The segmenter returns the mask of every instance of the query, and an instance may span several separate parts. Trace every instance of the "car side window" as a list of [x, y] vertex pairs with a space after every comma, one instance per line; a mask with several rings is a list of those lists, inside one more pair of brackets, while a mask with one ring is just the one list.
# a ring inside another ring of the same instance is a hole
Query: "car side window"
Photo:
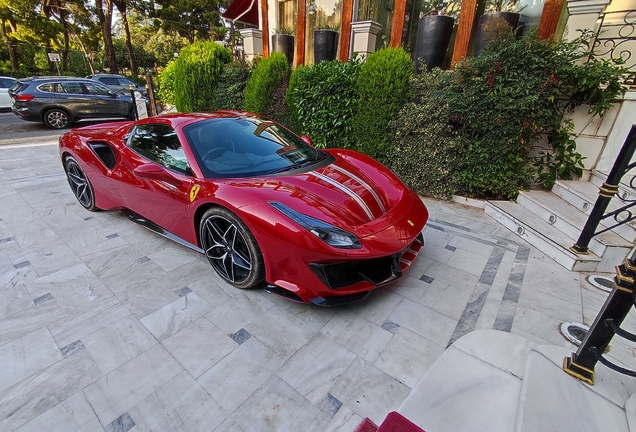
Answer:
[[192, 175], [186, 156], [177, 135], [175, 130], [168, 125], [156, 124], [137, 125], [129, 135], [128, 144], [135, 151], [145, 157], [171, 170], [188, 175]]
[[[37, 89], [42, 92], [55, 92], [56, 84], [54, 83], [45, 83], [38, 86]], [[59, 90], [62, 92], [63, 92], [63, 90]]]
[[98, 80], [102, 83], [106, 85], [118, 85], [118, 81], [117, 78], [109, 77], [102, 77]]
[[[58, 85], [58, 92], [62, 92], [72, 94], [85, 94], [84, 89], [80, 82], [63, 82]], [[60, 89], [61, 86], [61, 91]]]
[[0, 78], [0, 88], [10, 88], [15, 82], [16, 81], [2, 78], [1, 80]]
[[96, 83], [84, 83], [88, 91], [91, 95], [109, 95], [111, 94], [111, 90], [103, 85]]

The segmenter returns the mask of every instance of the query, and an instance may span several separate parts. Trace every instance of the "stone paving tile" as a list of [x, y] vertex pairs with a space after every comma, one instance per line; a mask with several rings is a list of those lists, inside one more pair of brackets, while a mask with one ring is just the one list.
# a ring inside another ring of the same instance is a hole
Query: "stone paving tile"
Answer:
[[[131, 223], [120, 212], [87, 212], [77, 204], [61, 171], [55, 142], [36, 147], [0, 148], [0, 360], [5, 365], [0, 372], [0, 431], [148, 430], [246, 432], [265, 430], [309, 430], [351, 432], [367, 415], [377, 424], [400, 403], [454, 337], [479, 328], [500, 328], [536, 341], [574, 348], [555, 329], [561, 321], [577, 319], [590, 324], [607, 295], [590, 287], [578, 273], [568, 272], [485, 215], [482, 210], [434, 199], [426, 199], [431, 221], [424, 231], [426, 245], [400, 281], [371, 293], [365, 300], [342, 307], [326, 308], [296, 304], [258, 290], [238, 290], [215, 275], [204, 256], [184, 248]], [[627, 364], [634, 359], [629, 344], [616, 343], [610, 355]], [[34, 168], [25, 173], [20, 162], [27, 159]], [[627, 325], [636, 328], [636, 318], [628, 316]]]

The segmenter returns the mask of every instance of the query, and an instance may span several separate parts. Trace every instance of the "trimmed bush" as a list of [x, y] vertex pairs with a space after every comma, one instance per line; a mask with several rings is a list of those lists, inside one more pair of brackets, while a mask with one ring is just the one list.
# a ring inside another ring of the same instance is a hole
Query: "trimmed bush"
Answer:
[[250, 77], [252, 69], [249, 64], [242, 62], [236, 62], [224, 65], [221, 73], [218, 78], [212, 110], [228, 109], [237, 110], [243, 110], [245, 98], [244, 93], [246, 85]]
[[332, 147], [347, 148], [353, 146], [353, 133], [352, 120], [356, 111], [357, 104], [356, 79], [362, 63], [356, 61], [349, 61], [344, 63], [337, 61], [324, 61], [315, 65], [306, 67], [299, 67], [292, 73], [286, 97], [286, 101], [298, 132], [311, 137], [316, 147]]
[[176, 108], [181, 112], [210, 111], [214, 105], [216, 84], [224, 63], [231, 62], [231, 51], [214, 42], [196, 42], [182, 50], [175, 62], [173, 88]]
[[465, 143], [463, 138], [454, 130], [449, 121], [451, 114], [448, 104], [439, 94], [444, 84], [443, 79], [446, 73], [434, 68], [433, 72], [420, 74], [412, 79], [412, 85], [414, 100], [404, 105], [399, 114], [389, 125], [395, 136], [395, 143], [388, 153], [389, 167], [408, 185], [419, 193], [449, 199], [461, 188], [461, 173], [465, 168]]
[[158, 90], [158, 96], [162, 103], [166, 104], [175, 105], [175, 100], [174, 89], [175, 75], [176, 61], [170, 61], [166, 66], [163, 71], [159, 74], [157, 78]]
[[247, 84], [245, 90], [245, 110], [256, 113], [266, 115], [268, 110], [272, 104], [272, 96], [282, 83], [289, 80], [290, 70], [287, 60], [284, 54], [280, 53], [273, 53], [270, 57], [264, 59], [257, 63]]
[[411, 99], [410, 80], [413, 75], [414, 69], [409, 55], [401, 48], [387, 48], [378, 51], [370, 55], [360, 69], [356, 84], [358, 96], [358, 109], [353, 121], [353, 130], [357, 140], [357, 149], [382, 161], [386, 160], [386, 155], [391, 146], [392, 138], [388, 124], [397, 114], [403, 105]]

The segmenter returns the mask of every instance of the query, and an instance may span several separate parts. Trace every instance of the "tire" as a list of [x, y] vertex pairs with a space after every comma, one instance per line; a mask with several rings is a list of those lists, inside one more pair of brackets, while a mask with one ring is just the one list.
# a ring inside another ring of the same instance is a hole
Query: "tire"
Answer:
[[69, 156], [65, 160], [64, 164], [67, 177], [67, 180], [72, 191], [79, 203], [86, 209], [90, 211], [99, 211], [100, 209], [95, 206], [95, 197], [93, 188], [85, 173], [77, 162], [73, 157]]
[[63, 129], [67, 127], [71, 124], [71, 119], [68, 113], [61, 109], [50, 109], [45, 112], [43, 116], [43, 120], [46, 126], [52, 129]]
[[234, 286], [241, 289], [251, 288], [265, 279], [264, 261], [259, 247], [254, 237], [248, 228], [235, 214], [223, 207], [213, 207], [205, 212], [201, 220], [199, 229], [201, 246], [209, 262], [218, 275]]

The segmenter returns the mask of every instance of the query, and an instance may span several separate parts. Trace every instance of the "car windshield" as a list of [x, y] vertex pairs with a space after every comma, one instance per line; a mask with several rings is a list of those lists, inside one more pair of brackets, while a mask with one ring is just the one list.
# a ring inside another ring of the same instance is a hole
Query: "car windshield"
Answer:
[[290, 131], [271, 121], [252, 117], [244, 118], [217, 118], [197, 122], [184, 128], [184, 133], [206, 178], [233, 177], [248, 177], [278, 173], [311, 165], [324, 159], [327, 155], [311, 147]]

